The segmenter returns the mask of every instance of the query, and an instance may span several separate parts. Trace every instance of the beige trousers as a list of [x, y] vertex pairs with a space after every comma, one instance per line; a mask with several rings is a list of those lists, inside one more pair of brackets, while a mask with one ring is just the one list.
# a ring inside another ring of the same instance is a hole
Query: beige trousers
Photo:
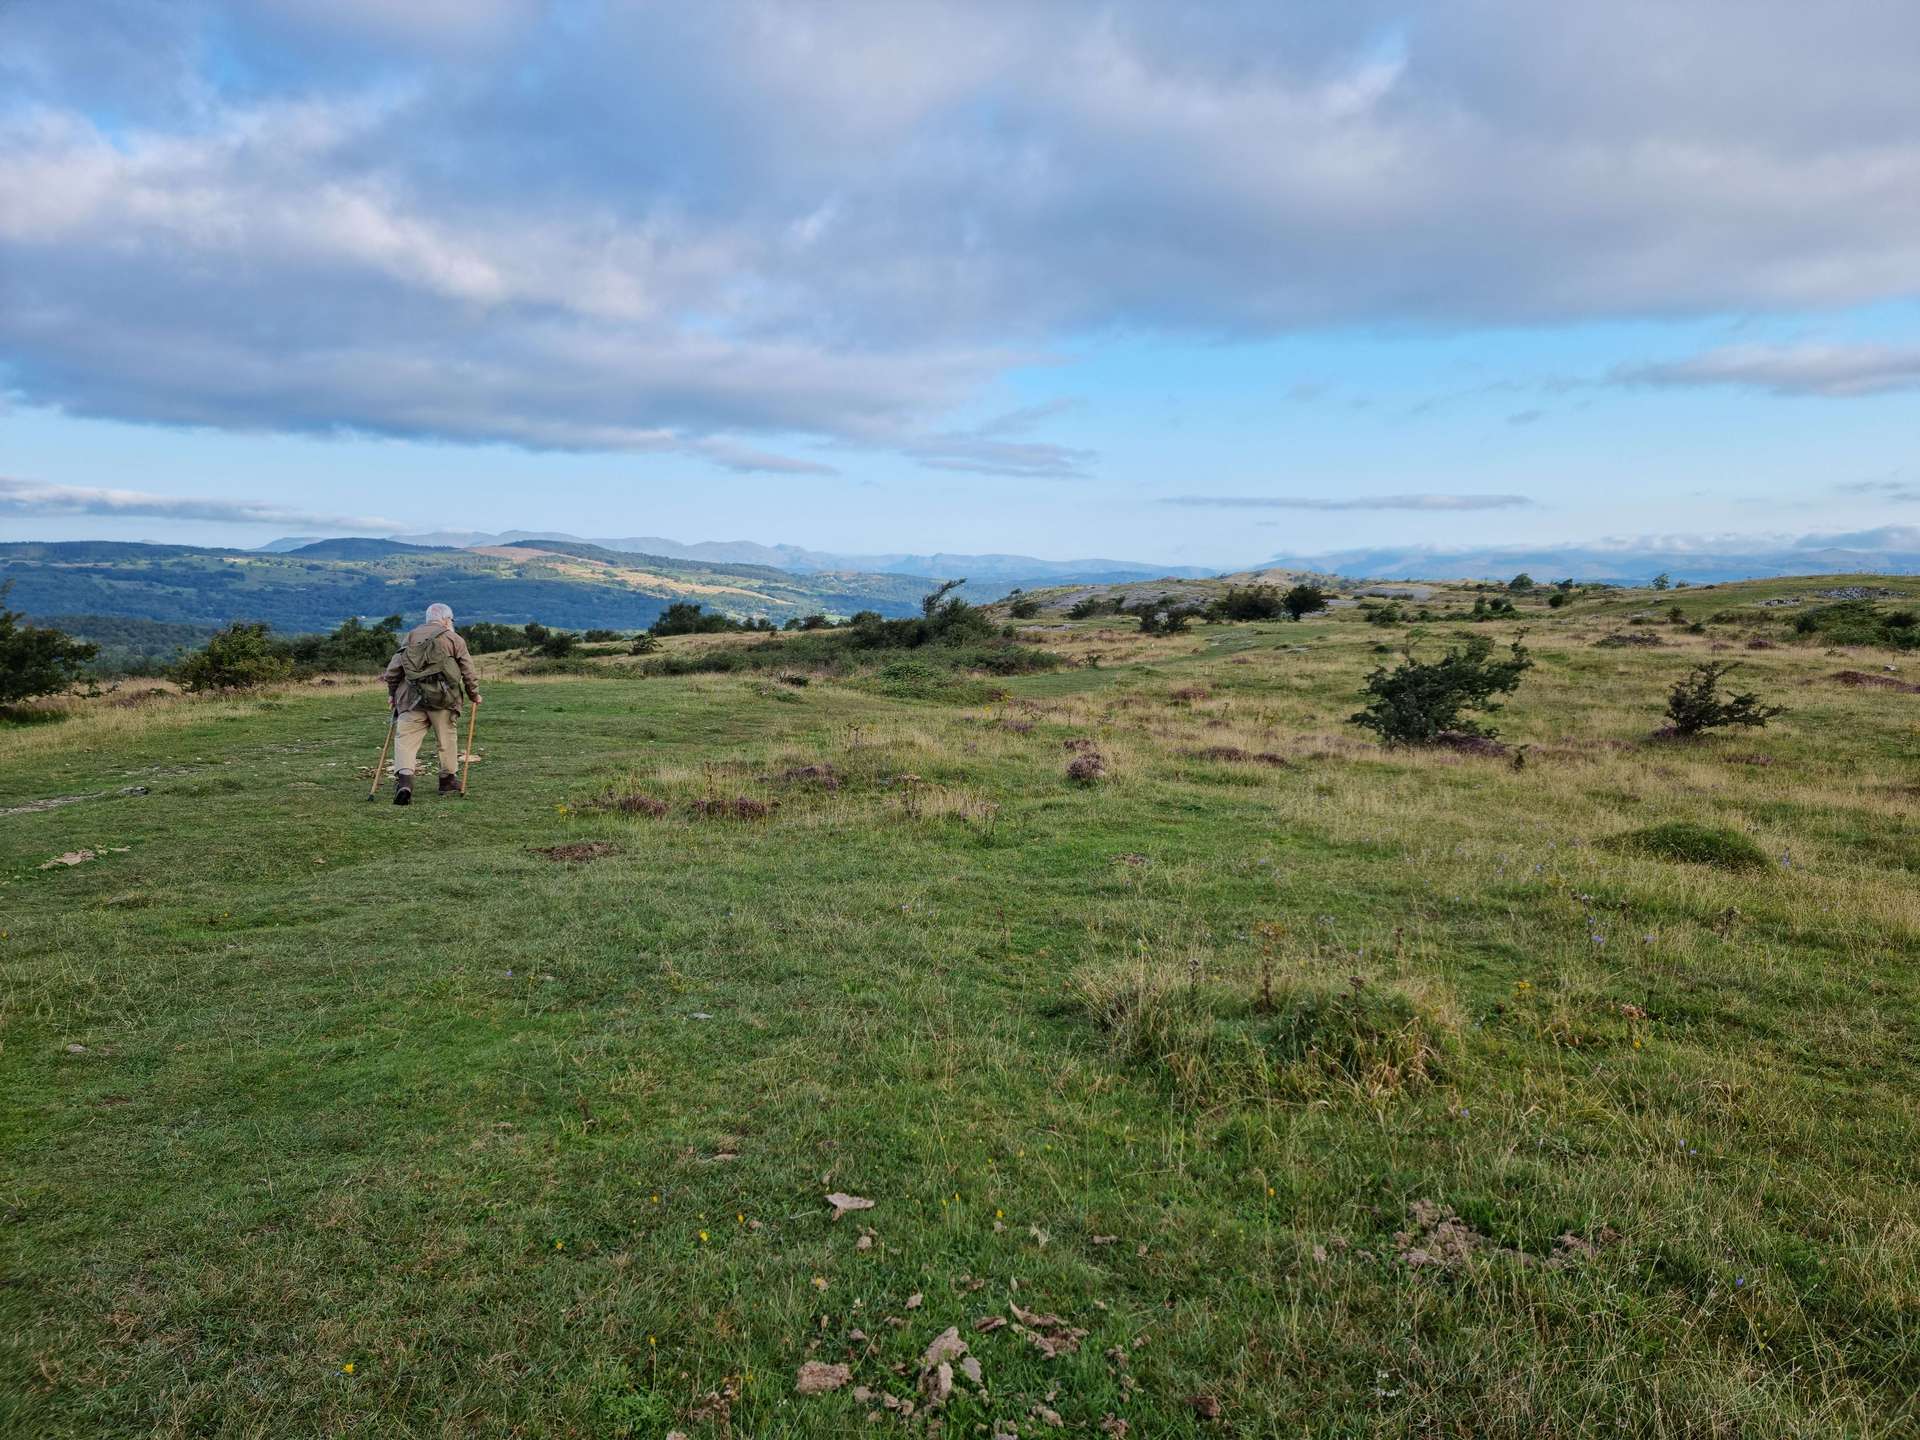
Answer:
[[436, 741], [438, 766], [441, 774], [458, 774], [457, 716], [455, 712], [414, 709], [398, 716], [394, 740], [394, 770], [397, 775], [413, 775], [424, 738], [430, 725]]

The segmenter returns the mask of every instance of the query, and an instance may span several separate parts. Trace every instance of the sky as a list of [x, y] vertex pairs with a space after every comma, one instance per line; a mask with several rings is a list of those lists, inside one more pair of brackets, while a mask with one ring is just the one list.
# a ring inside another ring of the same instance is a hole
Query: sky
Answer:
[[1007, 0], [409, 0], [0, 0], [0, 539], [97, 538], [255, 546], [279, 535], [521, 529], [792, 543], [840, 553], [993, 551], [1230, 566], [1365, 546], [1660, 542], [1685, 549], [1846, 533], [1855, 546], [1920, 549], [1920, 8], [1902, 0], [1617, 0], [1603, 7], [1465, 0], [1451, 3]]

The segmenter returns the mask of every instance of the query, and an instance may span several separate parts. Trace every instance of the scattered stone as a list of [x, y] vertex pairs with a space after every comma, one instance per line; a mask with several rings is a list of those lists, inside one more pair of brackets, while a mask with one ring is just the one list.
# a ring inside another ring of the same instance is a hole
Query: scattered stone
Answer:
[[810, 1395], [837, 1390], [848, 1384], [852, 1378], [850, 1368], [843, 1364], [810, 1361], [801, 1365], [796, 1373], [795, 1389], [797, 1394]]
[[827, 1203], [833, 1207], [834, 1212], [831, 1218], [836, 1222], [848, 1213], [873, 1209], [876, 1203], [870, 1199], [836, 1191], [825, 1196]]

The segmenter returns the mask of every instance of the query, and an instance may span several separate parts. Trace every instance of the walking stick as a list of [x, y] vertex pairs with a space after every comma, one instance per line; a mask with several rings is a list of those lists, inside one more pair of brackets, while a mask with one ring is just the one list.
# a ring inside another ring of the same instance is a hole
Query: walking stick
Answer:
[[477, 726], [477, 717], [479, 704], [477, 700], [473, 702], [469, 717], [469, 728], [465, 752], [462, 757], [460, 776], [459, 793], [464, 797], [467, 791], [467, 776], [472, 757], [475, 730]]
[[383, 740], [379, 758], [375, 766], [367, 800], [371, 802], [375, 800], [379, 785], [383, 775], [388, 748], [394, 737], [397, 725], [397, 712], [391, 714], [389, 728]]

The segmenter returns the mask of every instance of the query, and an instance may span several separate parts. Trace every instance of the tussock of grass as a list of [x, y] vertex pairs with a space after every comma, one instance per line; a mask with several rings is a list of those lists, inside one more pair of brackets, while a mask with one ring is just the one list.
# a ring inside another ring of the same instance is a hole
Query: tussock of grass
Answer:
[[1128, 1063], [1162, 1072], [1186, 1100], [1209, 1105], [1239, 1100], [1324, 1100], [1347, 1096], [1378, 1100], [1422, 1089], [1445, 1077], [1459, 1056], [1459, 1023], [1451, 1005], [1427, 989], [1419, 995], [1360, 982], [1339, 989], [1294, 983], [1273, 994], [1269, 1011], [1264, 998], [1150, 960], [1086, 970], [1075, 977], [1071, 990], [1079, 1011], [1101, 1031], [1112, 1053]]
[[1618, 850], [1657, 858], [1711, 866], [1732, 871], [1750, 871], [1770, 868], [1771, 863], [1765, 852], [1749, 837], [1733, 830], [1687, 822], [1669, 822], [1636, 830], [1610, 839], [1608, 843]]

